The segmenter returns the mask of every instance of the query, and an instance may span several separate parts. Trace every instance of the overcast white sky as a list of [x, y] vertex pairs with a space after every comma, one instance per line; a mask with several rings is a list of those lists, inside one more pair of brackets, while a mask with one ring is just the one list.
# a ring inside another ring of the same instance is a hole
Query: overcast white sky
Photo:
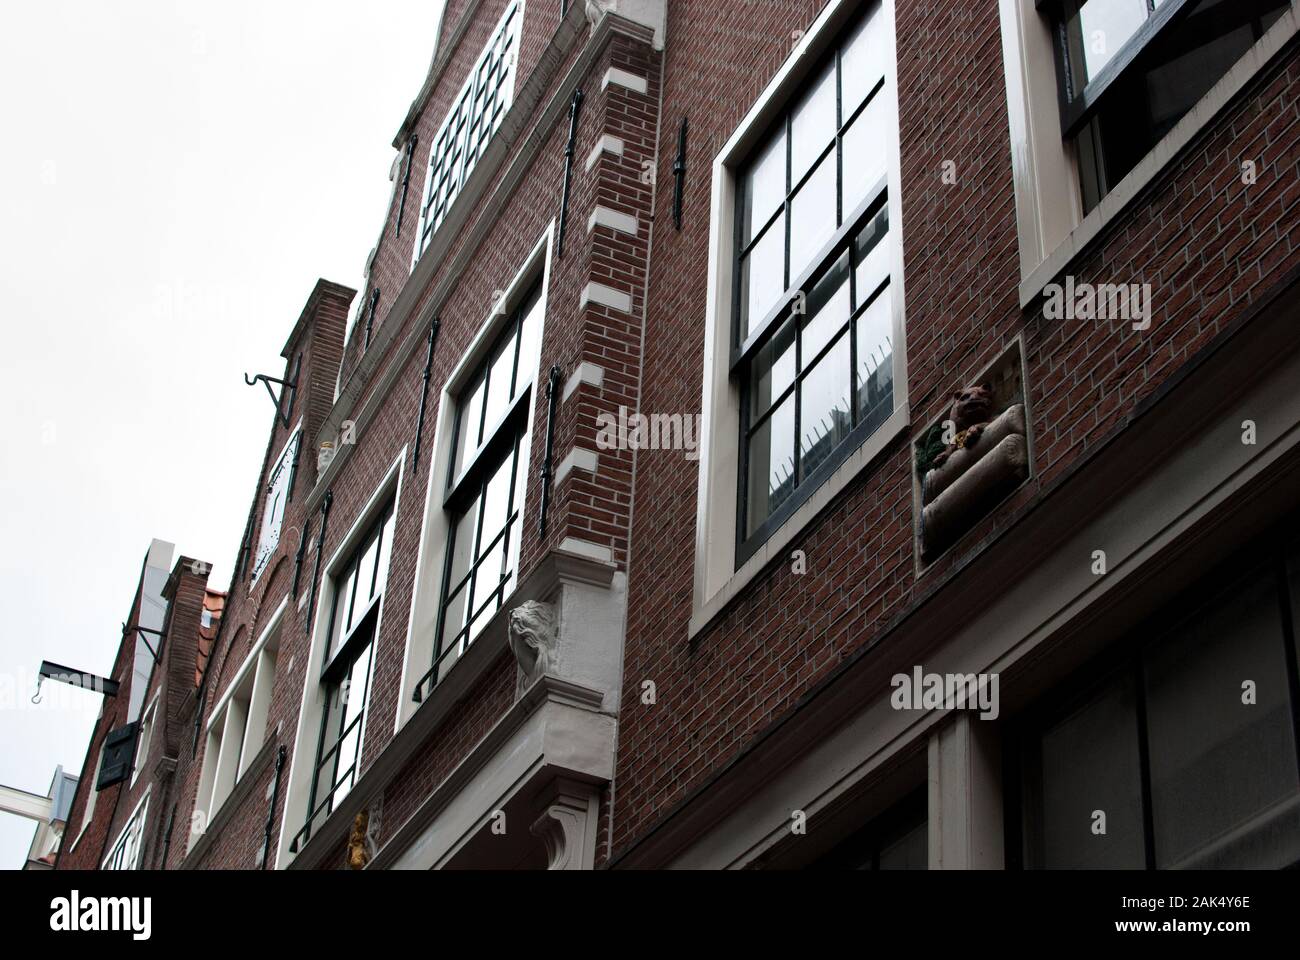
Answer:
[[[245, 387], [242, 372], [281, 374], [280, 350], [318, 276], [356, 287], [387, 208], [393, 137], [428, 71], [441, 0], [43, 0], [4, 6], [0, 19], [0, 415], [8, 425], [0, 457], [0, 590], [0, 783], [44, 794], [57, 763], [78, 774], [101, 698], [81, 690], [29, 704], [42, 658], [105, 675], [111, 666], [147, 547], [154, 536], [214, 565], [211, 582], [225, 589], [274, 414], [263, 387]], [[0, 868], [20, 867], [33, 833], [32, 823], [0, 813]]]

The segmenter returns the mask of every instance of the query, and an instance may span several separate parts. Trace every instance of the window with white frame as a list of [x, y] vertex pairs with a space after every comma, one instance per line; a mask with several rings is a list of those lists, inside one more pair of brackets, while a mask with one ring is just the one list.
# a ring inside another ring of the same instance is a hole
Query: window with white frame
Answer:
[[390, 498], [369, 524], [358, 543], [333, 574], [323, 671], [321, 676], [324, 698], [305, 832], [306, 837], [350, 791], [357, 778], [360, 763], [365, 713], [369, 695], [373, 654], [391, 554], [396, 503]]
[[83, 814], [77, 836], [74, 840], [73, 844], [74, 848], [92, 821], [97, 801], [98, 791], [96, 786], [102, 766], [103, 758], [102, 748], [97, 754], [94, 775], [89, 779], [87, 797], [83, 810]]
[[525, 4], [520, 0], [509, 5], [471, 73], [453, 101], [453, 106], [432, 142], [415, 251], [416, 260], [424, 250], [501, 123], [512, 102], [516, 75], [519, 38]]
[[1133, 168], [1290, 6], [1289, 0], [1039, 0], [1040, 13], [1051, 21], [1060, 91], [1063, 134], [1076, 152], [1083, 211], [1088, 212]]
[[268, 476], [263, 516], [252, 569], [252, 579], [254, 583], [263, 571], [278, 545], [286, 506], [289, 497], [301, 434], [300, 428], [290, 438]]
[[138, 870], [143, 846], [145, 822], [148, 810], [149, 792], [147, 791], [137, 806], [102, 864], [103, 870]]
[[1212, 122], [1215, 116], [1250, 84], [1260, 69], [1295, 37], [1298, 25], [1282, 0], [999, 0], [1021, 272], [1020, 305], [1029, 306], [1144, 188]]
[[895, 388], [906, 380], [902, 333], [903, 301], [892, 0], [862, 4], [832, 0], [714, 160], [713, 224], [706, 322], [704, 402], [692, 633], [698, 630], [907, 425], [906, 397]]
[[273, 619], [273, 623], [242, 664], [230, 686], [215, 708], [209, 722], [196, 806], [200, 817], [196, 824], [195, 839], [218, 812], [261, 749], [266, 739], [267, 721], [272, 698], [280, 643], [282, 609]]
[[148, 755], [151, 737], [155, 723], [158, 694], [153, 700], [142, 716], [134, 758], [134, 765], [130, 785], [133, 787], [141, 771], [148, 762]]
[[526, 484], [525, 468], [531, 429], [531, 393], [538, 365], [539, 337], [543, 308], [540, 282], [532, 287], [510, 313], [481, 361], [473, 368], [457, 396], [451, 460], [443, 506], [448, 516], [449, 535], [446, 548], [432, 668], [417, 685], [417, 696], [440, 680], [502, 606], [516, 583], [522, 528], [521, 520]]

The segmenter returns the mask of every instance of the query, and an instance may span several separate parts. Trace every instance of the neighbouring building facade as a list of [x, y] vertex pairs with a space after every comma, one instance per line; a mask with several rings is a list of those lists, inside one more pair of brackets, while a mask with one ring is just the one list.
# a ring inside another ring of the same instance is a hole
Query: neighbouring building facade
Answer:
[[[136, 698], [127, 643], [79, 784], [58, 866], [189, 869], [1285, 867], [1300, 862], [1300, 392], [1300, 212], [1300, 3], [1202, 0], [733, 0], [447, 0], [428, 77], [395, 138], [391, 201], [359, 291], [321, 280], [286, 339], [278, 402], [229, 593], [213, 600], [191, 560], [161, 563], [167, 644]], [[136, 775], [95, 792], [104, 757], [121, 766], [118, 731], [135, 722]]]

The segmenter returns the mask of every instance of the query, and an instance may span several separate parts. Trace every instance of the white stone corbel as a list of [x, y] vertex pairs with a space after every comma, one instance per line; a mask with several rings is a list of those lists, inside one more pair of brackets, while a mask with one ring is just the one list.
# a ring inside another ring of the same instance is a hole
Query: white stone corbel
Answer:
[[599, 791], [591, 785], [558, 777], [544, 793], [540, 814], [530, 828], [530, 832], [544, 843], [548, 857], [548, 870], [589, 870], [594, 868], [599, 811]]

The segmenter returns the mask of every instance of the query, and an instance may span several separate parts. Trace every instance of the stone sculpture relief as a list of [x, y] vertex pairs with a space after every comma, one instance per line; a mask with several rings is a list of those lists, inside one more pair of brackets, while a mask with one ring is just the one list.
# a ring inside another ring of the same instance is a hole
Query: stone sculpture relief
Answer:
[[509, 616], [508, 643], [520, 669], [519, 690], [524, 689], [536, 679], [549, 671], [553, 665], [557, 640], [557, 622], [555, 606], [537, 601], [528, 601], [512, 610]]
[[921, 513], [919, 535], [922, 560], [929, 563], [1028, 476], [1028, 450], [1024, 404], [1014, 397], [1002, 398], [1019, 388], [1005, 380], [998, 385], [986, 380], [954, 392], [948, 418], [928, 431], [917, 444], [917, 462], [921, 485]]

